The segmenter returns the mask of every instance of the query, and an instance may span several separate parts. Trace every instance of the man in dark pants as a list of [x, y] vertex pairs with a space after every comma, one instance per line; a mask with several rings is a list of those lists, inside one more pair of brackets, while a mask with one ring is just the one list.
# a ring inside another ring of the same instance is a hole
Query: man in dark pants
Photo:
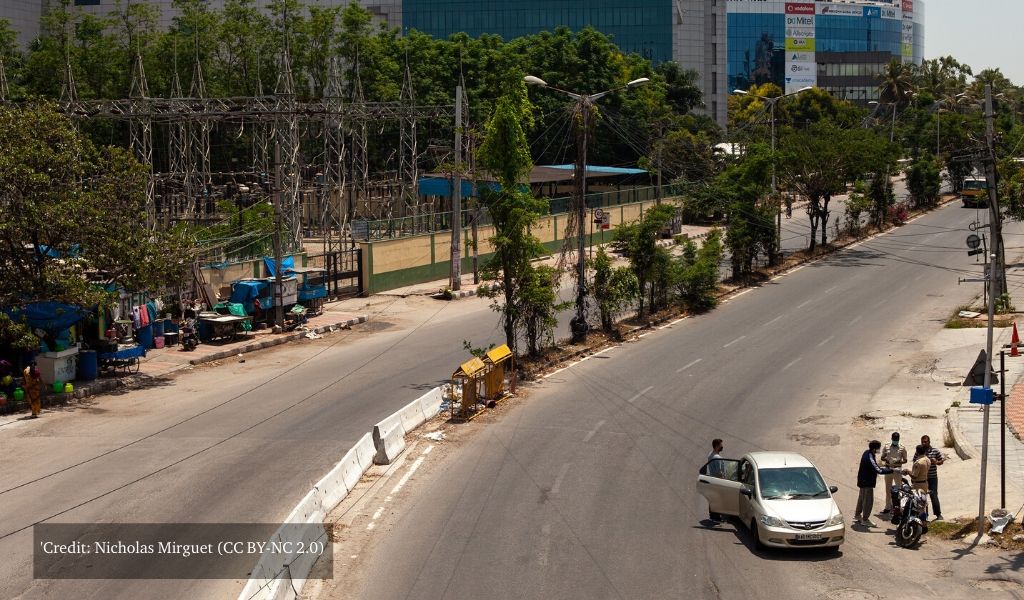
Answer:
[[888, 474], [894, 472], [891, 468], [879, 466], [876, 457], [881, 447], [881, 442], [877, 440], [871, 440], [867, 450], [862, 454], [859, 466], [857, 480], [859, 491], [854, 518], [854, 523], [867, 527], [874, 527], [874, 523], [870, 521], [877, 478], [879, 474]]
[[924, 435], [921, 439], [921, 445], [925, 446], [927, 450], [926, 454], [931, 462], [928, 472], [927, 480], [928, 490], [931, 502], [932, 512], [935, 516], [935, 520], [943, 520], [938, 494], [937, 473], [937, 466], [944, 464], [944, 458], [940, 452], [931, 446], [929, 435]]

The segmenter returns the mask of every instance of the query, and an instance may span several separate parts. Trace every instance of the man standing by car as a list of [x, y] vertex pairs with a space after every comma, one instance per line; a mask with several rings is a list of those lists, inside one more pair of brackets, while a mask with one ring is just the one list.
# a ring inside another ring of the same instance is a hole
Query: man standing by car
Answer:
[[921, 439], [921, 445], [925, 446], [927, 450], [926, 454], [931, 462], [927, 478], [927, 482], [928, 490], [931, 502], [932, 512], [935, 516], [935, 520], [943, 520], [938, 496], [937, 471], [937, 466], [944, 464], [944, 457], [939, 451], [931, 446], [929, 435], [924, 435]]
[[854, 523], [869, 527], [875, 527], [874, 523], [870, 521], [870, 517], [873, 504], [874, 492], [878, 475], [892, 473], [892, 469], [880, 466], [875, 458], [881, 447], [881, 442], [877, 440], [871, 440], [867, 450], [862, 454], [858, 472], [858, 483], [859, 493], [854, 518]]
[[907, 461], [907, 457], [906, 448], [900, 444], [900, 436], [899, 432], [893, 432], [891, 438], [891, 443], [882, 450], [881, 457], [881, 461], [882, 465], [893, 470], [893, 472], [885, 475], [884, 479], [885, 483], [885, 505], [884, 514], [890, 513], [892, 508], [892, 499], [891, 488], [894, 484], [899, 485], [901, 482], [901, 476], [900, 472]]
[[[712, 449], [707, 456], [706, 463], [710, 463], [715, 460], [722, 458], [721, 453], [724, 448], [723, 440], [719, 438], [715, 438], [712, 442]], [[722, 477], [723, 471], [721, 463], [708, 465], [708, 474], [717, 477]], [[709, 506], [709, 518], [714, 523], [722, 522], [724, 518], [721, 514], [711, 511]]]

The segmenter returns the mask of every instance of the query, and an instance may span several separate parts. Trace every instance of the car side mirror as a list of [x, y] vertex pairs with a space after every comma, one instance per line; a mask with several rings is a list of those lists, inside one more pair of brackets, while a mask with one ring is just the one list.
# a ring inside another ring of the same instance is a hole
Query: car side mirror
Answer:
[[752, 498], [753, 496], [753, 491], [748, 488], [744, 488], [740, 490], [740, 493], [744, 496], [748, 498]]
[[838, 492], [839, 490], [839, 488], [838, 487], [833, 485], [829, 487], [829, 491], [834, 494]]

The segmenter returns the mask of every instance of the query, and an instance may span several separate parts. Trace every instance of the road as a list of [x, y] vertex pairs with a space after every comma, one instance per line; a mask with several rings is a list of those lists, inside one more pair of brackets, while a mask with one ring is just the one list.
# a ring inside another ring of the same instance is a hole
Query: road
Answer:
[[[913, 553], [893, 547], [880, 528], [873, 533], [850, 531], [839, 558], [810, 553], [756, 552], [746, 531], [733, 525], [706, 527], [706, 504], [695, 492], [696, 474], [715, 437], [725, 438], [728, 457], [763, 448], [800, 450], [818, 464], [829, 484], [839, 485], [838, 502], [849, 519], [856, 499], [855, 466], [867, 440], [857, 435], [856, 421], [874, 392], [895, 375], [912, 349], [907, 342], [939, 328], [950, 310], [979, 291], [955, 282], [972, 263], [961, 249], [973, 212], [951, 205], [919, 220], [740, 296], [710, 314], [686, 320], [561, 372], [529, 390], [527, 400], [452, 449], [443, 461], [422, 467], [406, 499], [392, 507], [356, 560], [323, 594], [331, 598], [833, 598], [1020, 598], [976, 580], [985, 577], [985, 559], [933, 543]], [[828, 422], [852, 433], [819, 435], [813, 425]]]

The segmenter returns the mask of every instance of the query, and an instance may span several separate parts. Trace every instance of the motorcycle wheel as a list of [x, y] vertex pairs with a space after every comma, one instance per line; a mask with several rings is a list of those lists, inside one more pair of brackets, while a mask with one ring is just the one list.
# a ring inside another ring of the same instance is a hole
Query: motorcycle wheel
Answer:
[[196, 342], [193, 340], [189, 339], [184, 342], [184, 349], [187, 351], [193, 351], [196, 347]]
[[904, 548], [908, 548], [914, 546], [920, 539], [923, 533], [923, 528], [921, 524], [915, 521], [909, 521], [897, 529], [895, 538], [897, 545]]

